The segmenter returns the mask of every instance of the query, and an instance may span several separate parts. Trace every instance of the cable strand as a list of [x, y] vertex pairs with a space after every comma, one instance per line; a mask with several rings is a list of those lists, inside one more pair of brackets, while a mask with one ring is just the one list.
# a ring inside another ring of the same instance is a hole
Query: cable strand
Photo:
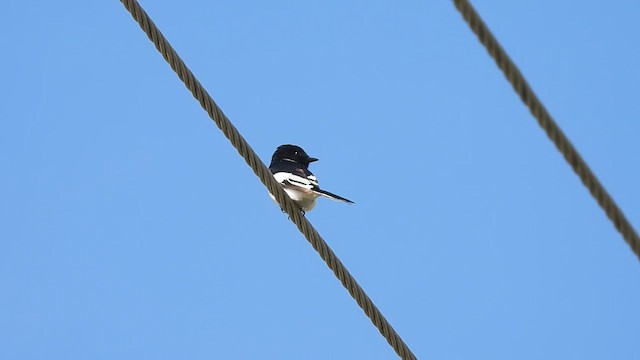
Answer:
[[502, 47], [468, 0], [453, 0], [455, 6], [494, 60], [523, 102], [529, 109], [547, 135], [572, 168], [622, 236], [636, 256], [640, 259], [640, 239], [637, 233], [624, 214], [563, 132], [534, 92], [520, 71]]
[[195, 77], [144, 10], [136, 0], [120, 0], [180, 79], [216, 124], [260, 180], [275, 197], [281, 207], [329, 267], [400, 357], [404, 359], [416, 359], [415, 356], [356, 281], [320, 235], [302, 214], [299, 208], [285, 193], [283, 189], [275, 180], [265, 165]]

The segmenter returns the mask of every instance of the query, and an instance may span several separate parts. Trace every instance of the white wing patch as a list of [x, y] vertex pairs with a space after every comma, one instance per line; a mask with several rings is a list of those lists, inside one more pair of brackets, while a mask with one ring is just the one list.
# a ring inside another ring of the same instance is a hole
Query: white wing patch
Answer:
[[305, 178], [301, 176], [286, 172], [278, 172], [273, 175], [276, 180], [280, 183], [284, 183], [286, 182], [293, 186], [302, 188], [310, 190], [318, 186], [318, 183], [314, 175]]

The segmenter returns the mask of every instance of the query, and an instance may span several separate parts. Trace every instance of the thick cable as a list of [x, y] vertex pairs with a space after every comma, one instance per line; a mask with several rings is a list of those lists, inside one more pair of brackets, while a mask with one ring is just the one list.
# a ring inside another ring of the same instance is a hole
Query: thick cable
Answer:
[[120, 0], [174, 71], [243, 158], [289, 216], [291, 220], [298, 228], [336, 276], [396, 352], [403, 359], [416, 359], [415, 356], [360, 286], [324, 240], [310, 223], [302, 214], [299, 208], [286, 194], [280, 184], [276, 182], [269, 170], [199, 82], [140, 5], [136, 0]]
[[640, 260], [640, 238], [624, 214], [554, 120], [532, 89], [522, 74], [491, 32], [468, 0], [453, 0], [454, 4], [477, 37], [484, 46], [527, 107], [551, 140], [595, 199], [635, 254]]

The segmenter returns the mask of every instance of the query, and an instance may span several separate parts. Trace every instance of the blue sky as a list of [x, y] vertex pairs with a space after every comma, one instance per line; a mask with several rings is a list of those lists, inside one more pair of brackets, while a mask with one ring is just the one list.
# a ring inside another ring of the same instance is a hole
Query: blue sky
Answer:
[[[177, 3], [144, 1], [143, 5], [188, 65], [265, 162], [280, 143], [296, 143], [321, 160], [311, 166], [323, 187], [356, 201], [353, 206], [322, 200], [307, 216], [420, 359], [638, 359], [637, 326], [640, 321], [640, 263], [525, 108], [449, 1], [363, 1], [341, 2], [190, 1]], [[0, 15], [3, 75], [0, 135], [0, 357], [4, 359], [393, 359], [396, 355], [306, 241], [269, 198], [265, 189], [192, 97], [119, 2], [25, 2], [10, 0]], [[634, 225], [640, 226], [640, 172], [638, 168], [640, 121], [640, 52], [638, 48], [640, 5], [636, 2], [507, 2], [475, 1], [475, 6], [551, 112]]]

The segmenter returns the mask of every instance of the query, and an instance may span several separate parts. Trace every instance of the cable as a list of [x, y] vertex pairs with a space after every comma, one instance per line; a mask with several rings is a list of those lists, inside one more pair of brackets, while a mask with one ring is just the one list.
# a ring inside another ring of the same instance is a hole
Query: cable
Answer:
[[542, 103], [535, 94], [524, 77], [483, 21], [468, 0], [453, 0], [456, 7], [496, 63], [521, 99], [526, 105], [551, 140], [587, 188], [635, 254], [640, 260], [640, 238], [621, 210], [562, 131]]
[[257, 155], [191, 72], [147, 14], [136, 0], [120, 0], [174, 71], [240, 154], [285, 211], [332, 271], [396, 352], [403, 359], [416, 359], [415, 356], [378, 309], [316, 230], [302, 214], [299, 208], [285, 193], [281, 185], [276, 182], [271, 173]]

